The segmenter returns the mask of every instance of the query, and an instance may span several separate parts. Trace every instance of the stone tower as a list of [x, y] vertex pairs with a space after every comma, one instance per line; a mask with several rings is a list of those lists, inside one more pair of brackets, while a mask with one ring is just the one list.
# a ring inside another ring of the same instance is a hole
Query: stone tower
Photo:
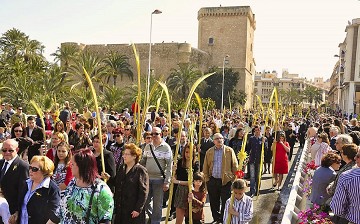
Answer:
[[255, 71], [255, 61], [253, 57], [254, 30], [256, 29], [255, 15], [249, 6], [237, 6], [233, 7], [211, 7], [201, 8], [198, 12], [198, 48], [210, 54], [210, 64], [222, 68], [225, 55], [229, 55], [229, 62], [225, 67], [230, 67], [239, 72], [240, 77], [237, 88], [244, 91], [247, 95], [247, 101], [244, 108], [251, 108], [253, 99], [253, 87]]

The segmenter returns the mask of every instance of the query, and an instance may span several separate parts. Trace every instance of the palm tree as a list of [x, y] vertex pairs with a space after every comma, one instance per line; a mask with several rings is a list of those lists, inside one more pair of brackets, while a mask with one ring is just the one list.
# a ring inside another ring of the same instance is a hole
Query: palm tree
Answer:
[[310, 104], [310, 109], [313, 102], [315, 102], [315, 108], [317, 108], [317, 106], [321, 101], [322, 103], [322, 95], [321, 91], [317, 88], [313, 86], [307, 86], [303, 93], [304, 97], [307, 99]]
[[80, 54], [80, 50], [76, 44], [64, 44], [63, 46], [59, 47], [58, 48], [55, 53], [53, 53], [50, 55], [55, 57], [55, 63], [60, 62], [62, 67], [63, 67], [66, 73], [71, 63], [75, 61], [79, 56]]
[[110, 52], [107, 56], [103, 61], [105, 65], [109, 67], [109, 72], [103, 75], [105, 76], [107, 85], [110, 82], [110, 78], [113, 78], [113, 84], [115, 87], [117, 77], [120, 76], [122, 82], [124, 74], [128, 76], [127, 77], [133, 81], [134, 77], [134, 75], [130, 68], [131, 68], [130, 64], [128, 62], [128, 57], [124, 55], [121, 55], [115, 52]]
[[202, 74], [200, 70], [196, 69], [194, 65], [186, 64], [178, 64], [179, 68], [177, 69], [172, 69], [172, 71], [170, 75], [167, 80], [167, 84], [169, 89], [173, 91], [173, 96], [181, 96], [179, 97], [185, 100], [190, 90], [190, 88], [193, 84]]
[[115, 86], [106, 86], [104, 91], [101, 97], [102, 99], [102, 103], [103, 105], [107, 105], [110, 110], [114, 110], [117, 111], [124, 107], [125, 106], [124, 103], [129, 101], [124, 101], [123, 99], [125, 95], [124, 93], [125, 91]]
[[78, 62], [77, 60], [75, 64], [70, 65], [69, 72], [71, 76], [71, 80], [75, 82], [77, 82], [73, 85], [72, 85], [71, 89], [78, 87], [78, 86], [83, 87], [88, 88], [88, 84], [86, 80], [85, 74], [83, 69], [85, 69], [92, 80], [93, 81], [98, 82], [102, 86], [102, 82], [100, 78], [101, 77], [106, 74], [107, 70], [103, 63], [101, 58], [95, 55], [91, 54], [87, 52], [83, 52], [80, 56]]

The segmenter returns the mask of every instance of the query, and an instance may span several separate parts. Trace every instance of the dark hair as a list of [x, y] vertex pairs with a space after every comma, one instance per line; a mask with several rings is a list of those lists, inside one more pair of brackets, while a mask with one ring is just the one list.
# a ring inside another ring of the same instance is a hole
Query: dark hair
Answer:
[[239, 135], [240, 132], [244, 130], [241, 128], [240, 128], [236, 130], [234, 137], [236, 139], [238, 139]]
[[[187, 163], [185, 155], [186, 149], [189, 149], [190, 150], [191, 143], [187, 143], [183, 149], [181, 153], [181, 157], [182, 155], [181, 160], [182, 158], [181, 166], [184, 168], [186, 168], [186, 161]], [[193, 167], [196, 161], [196, 149], [194, 144], [193, 146], [193, 152], [192, 165]], [[190, 168], [192, 168], [191, 166]]]
[[279, 131], [276, 136], [276, 141], [279, 142], [280, 141], [280, 137], [284, 137], [284, 141], [286, 142], [286, 135], [284, 131]]
[[331, 152], [330, 152], [326, 154], [322, 157], [321, 162], [321, 166], [324, 167], [328, 168], [329, 167], [334, 163], [339, 163], [341, 162], [341, 158], [338, 154]]
[[360, 145], [360, 132], [358, 131], [353, 131], [348, 134], [352, 137], [353, 140], [353, 143], [357, 145]]
[[77, 130], [78, 130], [85, 125], [83, 124], [79, 122], [80, 123], [76, 123], [75, 128]]
[[78, 167], [79, 172], [79, 176], [85, 183], [92, 184], [96, 181], [94, 180], [99, 177], [96, 159], [93, 153], [89, 148], [84, 148], [86, 149], [81, 149], [77, 151], [74, 155], [74, 160], [76, 164]]
[[346, 144], [342, 146], [342, 154], [348, 156], [346, 157], [352, 161], [356, 161], [354, 159], [357, 154], [358, 150], [358, 146], [355, 144]]
[[151, 136], [151, 132], [147, 131], [148, 132], [144, 132], [143, 136], [144, 140], [147, 136]]
[[22, 137], [26, 137], [26, 130], [22, 123], [20, 122], [18, 122], [14, 124], [11, 129], [11, 138], [16, 138], [15, 135], [14, 129], [18, 127], [21, 127], [23, 131], [22, 134], [21, 138]]
[[232, 189], [236, 189], [240, 190], [246, 188], [247, 186], [247, 185], [246, 181], [245, 181], [241, 179], [238, 179], [234, 181], [232, 185]]
[[200, 186], [199, 191], [204, 192], [206, 192], [206, 187], [204, 175], [202, 172], [197, 172], [193, 174], [193, 181], [197, 180], [201, 180], [202, 181], [202, 185]]
[[[54, 126], [54, 132], [64, 132], [64, 123], [60, 120], [56, 122]], [[57, 130], [58, 123], [59, 124], [63, 125], [62, 126], [62, 130], [58, 131], [60, 130]]]
[[[102, 143], [105, 144], [107, 137], [107, 136], [104, 132], [102, 135]], [[99, 139], [100, 141], [99, 134], [98, 134], [96, 135], [92, 138], [92, 140], [97, 139]]]
[[33, 116], [29, 116], [28, 118], [27, 116], [27, 121], [34, 120], [35, 120], [35, 117]]
[[327, 133], [323, 132], [319, 134], [318, 133], [318, 138], [321, 138], [322, 140], [322, 142], [324, 142], [328, 144], [329, 145], [330, 144]]
[[55, 155], [54, 160], [55, 171], [59, 163], [59, 159], [57, 155], [57, 150], [60, 147], [65, 147], [67, 149], [68, 153], [67, 157], [65, 159], [65, 165], [63, 171], [65, 171], [70, 165], [70, 163], [72, 158], [72, 154], [71, 149], [69, 144], [65, 142], [60, 142], [56, 148], [56, 149], [54, 147], [53, 150], [56, 150], [56, 151]]

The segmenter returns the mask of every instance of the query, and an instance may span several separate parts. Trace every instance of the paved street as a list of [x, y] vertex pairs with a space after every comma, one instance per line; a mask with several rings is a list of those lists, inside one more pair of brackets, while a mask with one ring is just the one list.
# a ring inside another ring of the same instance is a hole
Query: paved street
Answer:
[[[290, 171], [288, 175], [284, 175], [284, 186], [281, 192], [275, 191], [271, 191], [272, 181], [271, 174], [267, 174], [263, 175], [262, 179], [262, 183], [259, 198], [254, 197], [254, 219], [249, 223], [254, 224], [281, 223], [283, 211], [284, 211], [290, 192], [292, 186], [290, 182], [295, 174], [294, 171], [296, 163], [295, 161], [299, 158], [297, 154], [298, 150], [298, 142], [294, 149], [294, 155], [289, 165]], [[205, 211], [205, 223], [212, 223], [213, 220], [211, 214], [210, 208], [210, 204], [206, 202]], [[167, 209], [163, 209], [163, 215], [165, 218], [166, 210]], [[174, 224], [175, 220], [168, 223]], [[166, 223], [164, 221], [160, 223]]]

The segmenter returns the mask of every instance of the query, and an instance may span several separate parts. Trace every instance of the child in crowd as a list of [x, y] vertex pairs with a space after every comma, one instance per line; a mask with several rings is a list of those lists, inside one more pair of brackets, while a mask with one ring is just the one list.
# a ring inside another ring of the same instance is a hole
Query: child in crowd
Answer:
[[230, 205], [230, 202], [231, 198], [230, 198], [226, 201], [224, 215], [223, 219], [223, 223], [227, 223], [227, 219], [230, 214], [231, 216], [231, 224], [247, 224], [252, 220], [253, 214], [253, 204], [252, 200], [249, 196], [245, 195], [245, 193], [247, 185], [245, 180], [241, 179], [238, 179], [233, 182], [232, 187], [233, 192], [234, 196], [234, 200], [233, 205]]
[[[192, 201], [192, 214], [193, 224], [203, 224], [205, 219], [204, 217], [204, 213], [203, 208], [205, 204], [207, 195], [205, 182], [203, 173], [197, 172], [193, 174], [193, 189], [191, 193], [189, 193], [188, 198], [188, 202]], [[188, 224], [189, 222], [189, 211], [187, 210], [185, 214], [185, 223]]]
[[7, 201], [4, 197], [2, 193], [1, 187], [0, 189], [0, 218], [2, 218], [2, 222], [5, 224], [6, 224], [10, 223], [8, 222], [11, 215], [10, 216], [9, 206]]
[[55, 166], [54, 172], [52, 178], [54, 181], [59, 187], [61, 191], [64, 191], [72, 178], [73, 178], [71, 166], [71, 160], [72, 158], [71, 149], [68, 143], [64, 142], [60, 142], [56, 149], [56, 154], [54, 158], [54, 168]]

